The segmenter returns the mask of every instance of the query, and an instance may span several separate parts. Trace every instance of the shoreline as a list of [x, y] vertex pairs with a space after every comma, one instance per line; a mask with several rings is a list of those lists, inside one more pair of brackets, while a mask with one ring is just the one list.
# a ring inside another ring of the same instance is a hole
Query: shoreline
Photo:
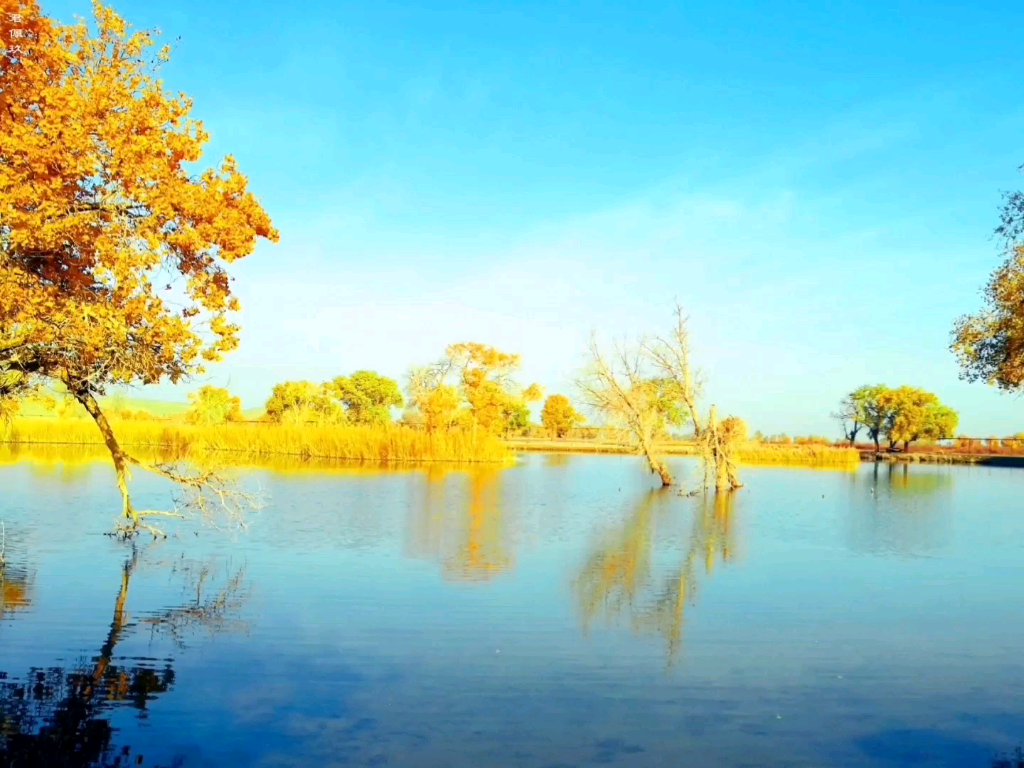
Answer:
[[860, 451], [861, 462], [884, 463], [930, 463], [1017, 467], [1024, 467], [1024, 455], [978, 454], [950, 453], [877, 453], [873, 451]]
[[[390, 455], [385, 457], [350, 455], [335, 451], [343, 446], [266, 446], [190, 445], [185, 452], [209, 453], [254, 459], [276, 456], [317, 460], [344, 461], [381, 461], [385, 463], [436, 463], [504, 464], [514, 455], [522, 453], [565, 453], [611, 455], [631, 455], [636, 452], [620, 443], [605, 441], [523, 438], [510, 438], [502, 441], [510, 455], [504, 458], [492, 457], [437, 457]], [[747, 451], [740, 450], [738, 458], [741, 463], [758, 464], [833, 465], [833, 458], [840, 459], [840, 452], [847, 456], [840, 464], [851, 466], [861, 463], [923, 463], [1013, 467], [1024, 468], [1024, 455], [933, 452], [892, 453], [829, 446], [769, 445], [752, 444]], [[90, 441], [72, 440], [13, 439], [0, 436], [0, 445], [12, 447], [49, 446], [76, 447], [97, 449], [105, 446], [99, 437]], [[697, 456], [696, 445], [684, 441], [659, 444], [657, 452], [665, 456]], [[127, 447], [155, 451], [180, 449], [186, 446], [158, 441], [134, 441], [130, 439], [122, 442]]]
[[[857, 449], [861, 462], [880, 463], [935, 463], [1017, 467], [1024, 467], [1024, 455], [977, 454], [934, 452], [888, 453]], [[618, 443], [575, 440], [512, 438], [505, 441], [511, 450], [518, 452], [530, 452], [600, 454], [629, 455], [632, 451]], [[697, 455], [694, 445], [686, 443], [670, 443], [659, 446], [659, 453], [666, 455], [688, 456]], [[783, 446], [797, 448], [800, 446]]]

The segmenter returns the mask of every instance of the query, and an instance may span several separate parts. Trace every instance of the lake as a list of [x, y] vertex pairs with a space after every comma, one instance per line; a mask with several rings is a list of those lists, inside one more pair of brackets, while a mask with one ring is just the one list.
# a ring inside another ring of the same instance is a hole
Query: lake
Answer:
[[[241, 482], [260, 485], [270, 501], [241, 533], [169, 524], [167, 541], [140, 537], [136, 546], [109, 538], [120, 504], [110, 467], [101, 462], [26, 459], [0, 466], [0, 517], [6, 535], [0, 634], [0, 734], [6, 735], [5, 765], [286, 766], [716, 766], [947, 766], [983, 768], [1024, 741], [1024, 472], [1006, 468], [866, 465], [852, 471], [746, 467], [744, 488], [731, 496], [689, 497], [660, 490], [636, 457], [532, 454], [513, 467], [381, 469], [338, 466], [247, 469]], [[169, 507], [167, 485], [135, 472], [135, 501], [140, 508]], [[672, 469], [695, 478], [696, 463], [675, 458]]]

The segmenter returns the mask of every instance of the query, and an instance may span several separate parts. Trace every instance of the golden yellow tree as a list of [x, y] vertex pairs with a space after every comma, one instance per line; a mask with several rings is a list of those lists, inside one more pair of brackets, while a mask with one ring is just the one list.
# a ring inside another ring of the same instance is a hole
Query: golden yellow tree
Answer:
[[143, 466], [201, 492], [211, 478], [181, 475], [167, 468], [145, 464], [122, 449], [96, 398], [110, 385], [181, 381], [237, 346], [239, 327], [229, 319], [238, 306], [225, 265], [252, 253], [259, 238], [277, 241], [277, 232], [230, 155], [216, 168], [193, 174], [189, 165], [199, 162], [208, 136], [201, 123], [190, 117], [192, 103], [184, 94], [170, 95], [154, 72], [169, 56], [168, 47], [154, 52], [152, 34], [132, 30], [113, 10], [95, 3], [95, 34], [83, 21], [67, 26], [43, 15], [35, 0], [0, 0], [0, 117], [0, 396], [15, 397], [48, 380], [61, 382], [95, 420], [114, 461], [128, 532], [140, 527], [139, 514], [132, 507], [126, 482], [128, 465]]
[[525, 428], [529, 413], [526, 404], [543, 398], [543, 390], [535, 383], [522, 390], [510, 375], [520, 366], [520, 356], [503, 352], [487, 345], [468, 342], [448, 345], [444, 359], [430, 365], [413, 368], [407, 376], [407, 390], [411, 404], [423, 419], [429, 431], [446, 430], [459, 426], [493, 435], [507, 434], [511, 428]]
[[567, 397], [560, 394], [555, 394], [548, 397], [543, 407], [541, 415], [542, 424], [557, 438], [562, 438], [572, 429], [585, 421], [584, 417], [575, 410]]
[[543, 395], [539, 385], [533, 384], [521, 392], [512, 378], [512, 373], [520, 367], [521, 355], [505, 353], [493, 347], [478, 343], [461, 343], [448, 346], [446, 353], [451, 369], [457, 374], [463, 395], [468, 404], [472, 424], [490, 434], [500, 434], [505, 431], [509, 421], [517, 417], [525, 403], [538, 401]]

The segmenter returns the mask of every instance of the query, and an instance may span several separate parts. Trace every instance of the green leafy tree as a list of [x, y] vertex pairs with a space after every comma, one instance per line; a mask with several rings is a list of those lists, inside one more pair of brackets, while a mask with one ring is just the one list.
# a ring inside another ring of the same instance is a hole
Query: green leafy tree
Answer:
[[576, 411], [567, 397], [560, 394], [555, 394], [548, 397], [544, 404], [541, 414], [541, 421], [545, 428], [557, 438], [564, 438], [568, 432], [585, 421], [584, 416]]
[[881, 449], [881, 439], [887, 432], [894, 416], [893, 401], [886, 396], [889, 390], [885, 385], [866, 385], [859, 388], [852, 393], [853, 398], [861, 416], [862, 422], [870, 438], [875, 442], [876, 451]]
[[845, 439], [849, 441], [851, 447], [855, 446], [857, 436], [861, 429], [865, 429], [878, 446], [880, 437], [884, 428], [886, 415], [870, 408], [879, 394], [886, 388], [881, 385], [865, 385], [848, 394], [841, 400], [838, 410], [831, 415], [840, 423]]
[[191, 406], [185, 415], [185, 420], [192, 424], [215, 425], [231, 422], [243, 421], [240, 398], [233, 396], [226, 388], [219, 388], [207, 385], [196, 391], [189, 394]]
[[320, 385], [310, 381], [290, 381], [275, 385], [265, 407], [266, 418], [272, 422], [288, 424], [306, 423], [333, 424], [344, 422], [345, 414], [341, 407], [333, 398], [333, 394], [328, 386]]
[[[887, 440], [889, 451], [901, 443], [906, 451], [912, 442], [920, 439], [935, 440], [951, 437], [955, 431], [958, 423], [958, 416], [956, 412], [940, 403], [937, 396], [922, 389], [906, 386], [891, 388], [881, 385], [860, 387], [844, 399], [849, 424], [854, 418], [863, 426], [875, 444], [877, 450], [881, 450], [881, 439]], [[856, 429], [846, 428], [845, 432], [848, 440], [856, 434]]]
[[517, 399], [512, 399], [507, 402], [503, 408], [504, 434], [507, 437], [513, 434], [521, 435], [525, 433], [529, 427], [530, 423], [530, 410], [528, 405], [524, 401]]
[[398, 383], [373, 371], [360, 370], [347, 377], [337, 377], [329, 384], [333, 394], [345, 407], [348, 420], [355, 424], [383, 424], [391, 422], [391, 408], [403, 407], [404, 401]]

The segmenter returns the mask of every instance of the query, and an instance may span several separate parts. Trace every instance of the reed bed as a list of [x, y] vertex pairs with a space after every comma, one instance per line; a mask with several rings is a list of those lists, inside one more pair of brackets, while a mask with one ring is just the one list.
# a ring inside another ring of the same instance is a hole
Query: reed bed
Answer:
[[[818, 444], [777, 444], [748, 442], [737, 450], [737, 459], [743, 464], [785, 464], [805, 466], [840, 467], [856, 466], [861, 460], [860, 452], [852, 448]], [[601, 440], [516, 438], [507, 442], [513, 449], [523, 451], [623, 454], [636, 452], [626, 444]], [[657, 445], [657, 452], [662, 455], [680, 456], [697, 455], [696, 444], [682, 441], [667, 441]]]
[[[281, 425], [266, 423], [233, 423], [211, 426], [162, 421], [123, 421], [111, 419], [112, 426], [122, 445], [167, 451], [183, 458], [211, 452], [229, 452], [253, 458], [277, 455], [287, 455], [310, 459], [341, 459], [386, 463], [436, 461], [467, 462], [510, 462], [515, 457], [499, 439], [493, 436], [454, 432], [432, 434], [399, 425], [376, 427], [337, 425]], [[59, 419], [15, 418], [6, 433], [0, 432], [1, 442], [28, 444], [101, 445], [103, 441], [96, 425], [89, 419]]]
[[861, 462], [860, 452], [854, 448], [815, 444], [777, 444], [749, 443], [738, 449], [738, 459], [743, 464], [784, 464], [825, 467], [853, 467]]

